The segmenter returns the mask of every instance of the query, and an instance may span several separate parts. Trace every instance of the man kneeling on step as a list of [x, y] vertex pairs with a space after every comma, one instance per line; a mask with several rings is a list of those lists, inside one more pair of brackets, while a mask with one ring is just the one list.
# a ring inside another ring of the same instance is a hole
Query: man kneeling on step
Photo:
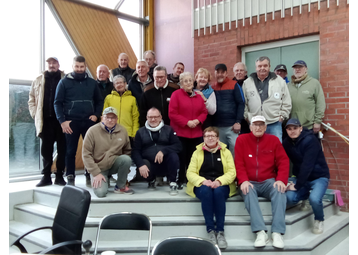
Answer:
[[155, 189], [156, 176], [167, 176], [170, 183], [170, 195], [178, 195], [177, 187], [177, 183], [179, 168], [180, 166], [178, 153], [181, 151], [182, 147], [179, 139], [174, 132], [174, 131], [169, 125], [165, 125], [162, 119], [162, 115], [158, 109], [154, 107], [148, 110], [146, 118], [145, 126], [140, 128], [137, 132], [134, 141], [132, 155], [133, 160], [139, 170], [141, 176], [145, 178], [148, 182], [148, 189], [153, 190]]
[[126, 186], [127, 176], [130, 171], [130, 168], [132, 161], [130, 156], [131, 152], [131, 148], [128, 134], [125, 128], [119, 124], [117, 124], [118, 116], [117, 110], [111, 106], [103, 110], [102, 121], [93, 126], [87, 131], [83, 144], [82, 156], [85, 167], [91, 175], [92, 185], [94, 192], [97, 197], [105, 197], [108, 192], [109, 181], [107, 177], [113, 174], [117, 174], [117, 181], [114, 189], [114, 193], [121, 194], [132, 194], [135, 192]]
[[251, 133], [241, 135], [237, 138], [235, 148], [235, 161], [238, 183], [240, 185], [241, 195], [244, 200], [246, 209], [250, 215], [252, 232], [256, 233], [257, 237], [254, 246], [257, 247], [264, 247], [269, 241], [265, 224], [259, 204], [258, 197], [264, 197], [271, 200], [272, 214], [272, 224], [271, 228], [273, 244], [274, 248], [284, 248], [283, 235], [286, 229], [285, 222], [286, 198], [285, 192], [289, 173], [289, 160], [280, 141], [276, 136], [265, 133], [267, 127], [265, 118], [262, 116], [256, 116], [251, 119], [251, 123], [250, 127]]

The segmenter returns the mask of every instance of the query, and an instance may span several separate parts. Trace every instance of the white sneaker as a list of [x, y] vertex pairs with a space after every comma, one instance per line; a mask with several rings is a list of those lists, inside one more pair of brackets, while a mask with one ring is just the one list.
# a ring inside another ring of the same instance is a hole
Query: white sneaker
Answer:
[[171, 182], [170, 185], [170, 190], [169, 194], [172, 196], [178, 195], [177, 184], [176, 182]]
[[217, 241], [219, 248], [224, 249], [228, 248], [227, 247], [227, 243], [224, 233], [224, 231], [219, 231], [217, 234]]
[[215, 244], [217, 244], [217, 240], [215, 231], [214, 230], [210, 230], [212, 231], [208, 232], [208, 239]]
[[282, 237], [281, 233], [273, 232], [272, 234], [273, 246], [276, 248], [280, 248], [280, 249], [284, 248], [284, 244], [283, 237]]
[[312, 232], [315, 234], [322, 234], [323, 232], [324, 227], [324, 223], [323, 221], [315, 220], [314, 222], [314, 226]]
[[302, 200], [302, 202], [300, 208], [301, 211], [307, 211], [311, 209], [311, 207], [309, 201], [310, 200]]
[[257, 236], [254, 244], [254, 247], [265, 247], [266, 245], [269, 241], [268, 236], [264, 230], [262, 230], [256, 233]]

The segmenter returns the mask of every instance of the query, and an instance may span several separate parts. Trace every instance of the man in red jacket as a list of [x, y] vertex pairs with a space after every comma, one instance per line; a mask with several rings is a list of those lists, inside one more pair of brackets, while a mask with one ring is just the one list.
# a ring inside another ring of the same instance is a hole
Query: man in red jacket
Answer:
[[262, 116], [256, 116], [251, 119], [251, 123], [250, 127], [251, 133], [240, 135], [237, 139], [235, 147], [235, 163], [237, 174], [238, 183], [240, 186], [241, 195], [245, 201], [245, 206], [251, 217], [251, 229], [257, 235], [254, 247], [265, 247], [268, 241], [267, 229], [259, 206], [258, 197], [264, 197], [271, 200], [272, 212], [272, 223], [271, 230], [272, 234], [273, 246], [277, 248], [284, 248], [284, 244], [282, 236], [285, 232], [285, 221], [286, 199], [285, 193], [289, 172], [289, 160], [281, 143], [276, 136], [265, 133], [267, 127], [265, 118]]

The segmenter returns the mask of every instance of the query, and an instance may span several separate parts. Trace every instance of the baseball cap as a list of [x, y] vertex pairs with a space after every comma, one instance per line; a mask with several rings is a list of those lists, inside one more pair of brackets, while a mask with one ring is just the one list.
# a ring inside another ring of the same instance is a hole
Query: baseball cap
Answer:
[[221, 63], [222, 64], [218, 64], [215, 66], [215, 70], [217, 70], [221, 69], [225, 71], [227, 71], [227, 66], [226, 65]]
[[252, 117], [251, 122], [251, 124], [255, 122], [261, 121], [262, 122], [266, 123], [266, 120], [264, 116], [261, 116], [260, 115]]
[[118, 114], [117, 110], [113, 107], [108, 107], [106, 108], [105, 108], [102, 115], [105, 115], [111, 113], [116, 114], [114, 115], [118, 116]]
[[295, 62], [292, 67], [297, 66], [303, 66], [307, 67], [307, 66], [306, 62], [302, 60], [299, 60]]
[[289, 125], [296, 126], [301, 126], [301, 124], [298, 119], [289, 119], [286, 124], [285, 127], [286, 129]]
[[284, 70], [286, 73], [287, 71], [286, 65], [282, 64], [280, 64], [276, 66], [274, 70], [275, 71], [280, 70]]
[[47, 58], [46, 62], [48, 62], [50, 60], [54, 60], [58, 62], [59, 62], [57, 58], [55, 57], [51, 57]]

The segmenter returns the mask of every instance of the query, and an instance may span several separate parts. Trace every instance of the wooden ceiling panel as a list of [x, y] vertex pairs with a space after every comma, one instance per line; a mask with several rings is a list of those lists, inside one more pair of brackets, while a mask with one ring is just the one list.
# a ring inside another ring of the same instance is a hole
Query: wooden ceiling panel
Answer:
[[98, 65], [105, 64], [111, 69], [118, 67], [117, 59], [120, 52], [125, 52], [129, 57], [129, 66], [134, 69], [137, 61], [136, 56], [117, 18], [114, 14], [99, 10], [73, 2], [64, 0], [52, 0], [53, 5], [68, 33], [81, 55], [85, 57], [89, 69], [92, 75], [96, 78], [96, 69]]

